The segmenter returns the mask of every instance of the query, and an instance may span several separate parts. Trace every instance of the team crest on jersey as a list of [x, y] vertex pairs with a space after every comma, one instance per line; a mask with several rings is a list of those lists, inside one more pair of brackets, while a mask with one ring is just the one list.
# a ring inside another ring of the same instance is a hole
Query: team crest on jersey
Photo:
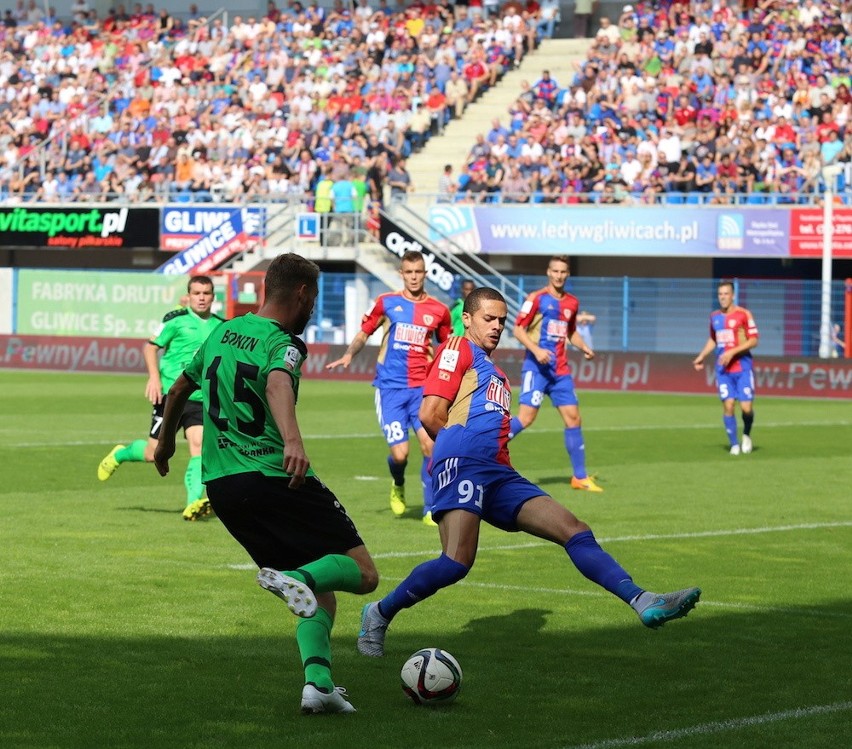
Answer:
[[489, 404], [494, 404], [507, 413], [511, 411], [511, 393], [500, 378], [494, 375], [491, 375], [486, 391], [486, 399], [488, 403], [485, 410], [494, 410], [493, 407], [489, 408]]
[[396, 312], [402, 312], [403, 310], [403, 308], [399, 305], [398, 305], [391, 311]]
[[567, 309], [563, 309], [563, 314], [566, 319], [566, 320], [570, 320], [573, 312], [571, 309], [565, 308]]
[[433, 316], [428, 314], [424, 314], [423, 316], [423, 320], [424, 322], [427, 326], [431, 326], [434, 321], [434, 317]]
[[454, 349], [443, 349], [438, 365], [439, 370], [444, 370], [448, 372], [455, 372], [459, 358], [459, 351]]
[[284, 363], [285, 369], [295, 372], [301, 360], [301, 355], [299, 351], [296, 347], [288, 347], [284, 354]]

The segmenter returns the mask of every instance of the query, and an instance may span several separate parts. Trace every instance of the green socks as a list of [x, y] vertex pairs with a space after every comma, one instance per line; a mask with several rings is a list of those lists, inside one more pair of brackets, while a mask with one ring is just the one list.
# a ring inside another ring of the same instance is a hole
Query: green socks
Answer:
[[311, 618], [299, 620], [296, 630], [296, 638], [304, 669], [306, 683], [313, 683], [317, 688], [331, 692], [335, 686], [331, 676], [331, 656], [330, 635], [333, 624], [333, 620], [330, 614], [323, 608], [318, 608], [315, 615]]
[[359, 593], [361, 584], [361, 572], [354, 560], [345, 555], [335, 554], [329, 554], [294, 571], [284, 571], [285, 574], [303, 582], [317, 594], [332, 591], [340, 591], [354, 593]]
[[147, 444], [147, 440], [136, 440], [127, 446], [115, 452], [115, 459], [120, 464], [126, 462], [144, 462], [145, 458], [145, 451]]
[[184, 477], [184, 482], [187, 494], [187, 505], [201, 498], [203, 493], [203, 485], [201, 479], [201, 456], [194, 456], [189, 460]]

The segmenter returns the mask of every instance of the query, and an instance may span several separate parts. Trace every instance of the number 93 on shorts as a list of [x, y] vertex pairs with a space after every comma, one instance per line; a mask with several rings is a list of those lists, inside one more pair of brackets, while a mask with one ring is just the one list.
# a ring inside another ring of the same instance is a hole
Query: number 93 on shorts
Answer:
[[422, 387], [415, 388], [385, 388], [377, 389], [375, 395], [375, 402], [376, 412], [379, 424], [383, 431], [389, 446], [409, 441], [409, 429], [419, 430], [421, 426], [418, 416], [420, 404], [422, 400]]
[[443, 460], [434, 464], [431, 472], [433, 484], [433, 517], [442, 512], [459, 509], [474, 513], [491, 525], [507, 531], [518, 531], [515, 519], [522, 505], [530, 499], [547, 495], [543, 490], [517, 473], [512, 467], [490, 461], [462, 457]]

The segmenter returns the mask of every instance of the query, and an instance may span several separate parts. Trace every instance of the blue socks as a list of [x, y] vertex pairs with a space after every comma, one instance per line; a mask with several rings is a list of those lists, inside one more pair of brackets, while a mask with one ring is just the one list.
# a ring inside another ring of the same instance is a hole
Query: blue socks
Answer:
[[628, 604], [644, 590], [636, 585], [628, 573], [606, 552], [599, 545], [591, 531], [584, 531], [574, 536], [565, 544], [565, 548], [571, 560], [580, 572], [587, 578], [615, 595]]
[[729, 439], [730, 445], [733, 446], [738, 444], [736, 416], [723, 416], [723, 421], [725, 430]]
[[407, 461], [400, 463], [395, 462], [392, 456], [388, 455], [387, 461], [391, 475], [396, 486], [403, 486], [405, 481], [405, 470], [407, 465]]
[[462, 564], [451, 559], [442, 553], [440, 557], [426, 562], [415, 567], [405, 580], [379, 602], [379, 613], [389, 621], [402, 609], [411, 607], [420, 601], [434, 594], [439, 590], [455, 583], [464, 578], [470, 569]]
[[508, 437], [509, 441], [515, 437], [523, 431], [524, 427], [521, 421], [516, 417], [512, 417], [510, 424], [510, 428]]
[[572, 465], [573, 475], [575, 478], [582, 479], [588, 477], [585, 464], [585, 447], [581, 427], [565, 428], [564, 437], [565, 447], [570, 459]]

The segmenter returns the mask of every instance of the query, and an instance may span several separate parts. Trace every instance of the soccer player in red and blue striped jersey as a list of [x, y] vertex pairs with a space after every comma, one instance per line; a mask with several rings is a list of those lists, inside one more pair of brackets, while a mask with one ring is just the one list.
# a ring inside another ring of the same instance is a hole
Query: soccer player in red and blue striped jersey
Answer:
[[[710, 315], [710, 335], [702, 350], [693, 361], [694, 369], [701, 371], [704, 367], [703, 362], [712, 352], [716, 351], [716, 380], [719, 396], [723, 406], [723, 421], [730, 445], [730, 454], [752, 453], [753, 445], [750, 435], [754, 419], [753, 403], [755, 392], [753, 358], [751, 352], [758, 344], [759, 334], [752, 313], [734, 303], [734, 285], [729, 281], [722, 281], [717, 290], [720, 308]], [[739, 441], [735, 412], [735, 404], [739, 400], [743, 424], [743, 438]]]
[[506, 325], [507, 309], [503, 296], [492, 288], [477, 288], [465, 299], [464, 310], [465, 337], [451, 337], [438, 351], [426, 379], [419, 419], [435, 441], [431, 474], [433, 485], [433, 514], [440, 526], [441, 556], [416, 566], [404, 581], [381, 600], [364, 606], [358, 642], [359, 653], [375, 657], [383, 655], [386, 630], [395, 615], [465, 577], [475, 562], [482, 520], [508, 532], [521, 531], [559, 544], [582, 574], [633, 607], [644, 625], [653, 628], [688, 614], [702, 593], [697, 587], [661, 595], [645, 591], [598, 543], [588, 525], [512, 468], [508, 449], [512, 391], [507, 377], [491, 358]]
[[594, 352], [575, 328], [579, 309], [579, 300], [563, 288], [571, 271], [567, 256], [554, 256], [549, 261], [547, 271], [548, 285], [528, 296], [516, 321], [514, 332], [515, 337], [527, 350], [522, 367], [522, 382], [517, 416], [512, 419], [511, 438], [515, 437], [535, 421], [545, 396], [549, 397], [564, 421], [564, 444], [572, 465], [571, 487], [575, 489], [597, 492], [604, 491], [587, 473], [585, 462], [585, 445], [582, 433], [579, 406], [566, 350], [568, 342], [579, 349], [586, 359], [593, 359]]
[[422, 253], [410, 250], [403, 255], [400, 270], [404, 285], [403, 291], [381, 294], [363, 318], [361, 328], [342, 357], [328, 364], [327, 370], [338, 366], [348, 367], [353, 357], [362, 349], [371, 335], [382, 326], [383, 334], [374, 381], [377, 416], [390, 450], [388, 464], [393, 480], [390, 497], [391, 511], [399, 518], [406, 510], [404, 489], [405, 473], [409, 451], [409, 429], [413, 429], [418, 437], [423, 457], [421, 477], [424, 493], [424, 523], [434, 525], [431, 515], [431, 483], [426, 469], [432, 453], [432, 440], [422, 427], [418, 415], [422, 394], [422, 387], [433, 352], [433, 337], [441, 344], [451, 333], [450, 309], [425, 291], [426, 266]]

